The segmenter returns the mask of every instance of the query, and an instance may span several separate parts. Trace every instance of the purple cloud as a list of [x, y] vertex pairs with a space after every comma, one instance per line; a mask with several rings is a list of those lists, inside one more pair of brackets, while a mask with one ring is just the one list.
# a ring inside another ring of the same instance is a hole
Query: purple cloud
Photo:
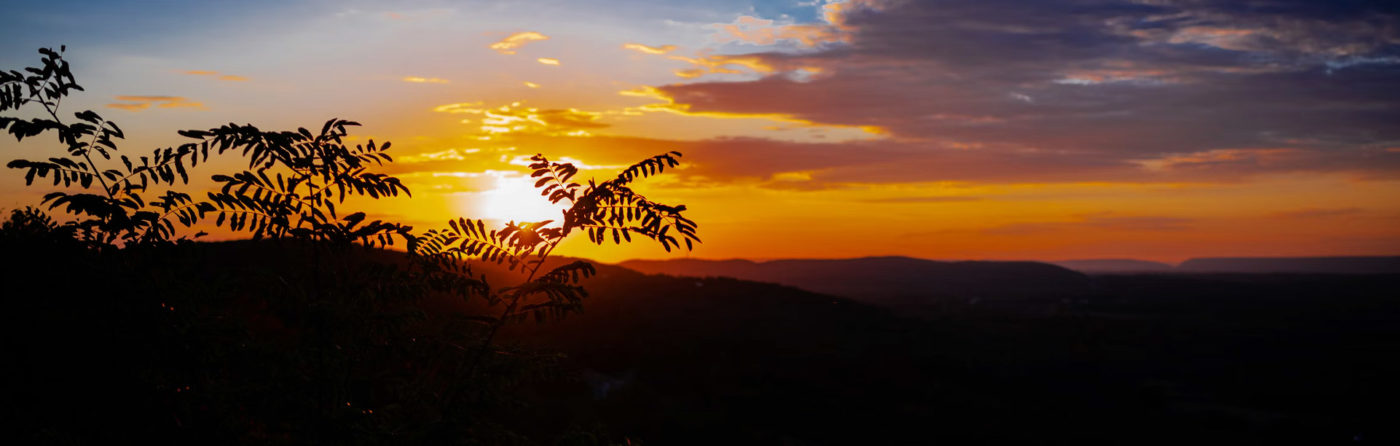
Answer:
[[[851, 35], [848, 43], [797, 53], [775, 51], [748, 55], [774, 67], [776, 74], [752, 81], [686, 83], [658, 87], [660, 92], [696, 112], [775, 113], [824, 124], [880, 126], [890, 132], [891, 142], [845, 144], [841, 150], [858, 154], [832, 154], [789, 146], [788, 156], [815, 157], [795, 164], [822, 165], [830, 156], [865, 160], [833, 164], [813, 177], [856, 182], [883, 175], [911, 180], [944, 180], [993, 170], [976, 163], [996, 163], [1006, 172], [1030, 178], [1098, 179], [1192, 175], [1201, 176], [1298, 171], [1356, 171], [1371, 177], [1395, 178], [1400, 156], [1383, 149], [1400, 143], [1400, 16], [1395, 5], [1376, 2], [1204, 1], [977, 1], [901, 1], [876, 9], [854, 9], [843, 20]], [[819, 75], [798, 78], [784, 73], [806, 67], [820, 68]]]

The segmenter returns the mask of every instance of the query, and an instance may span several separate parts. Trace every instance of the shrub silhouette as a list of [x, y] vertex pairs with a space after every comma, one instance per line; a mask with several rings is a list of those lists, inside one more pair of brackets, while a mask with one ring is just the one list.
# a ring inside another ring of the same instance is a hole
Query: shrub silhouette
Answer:
[[[596, 244], [629, 242], [634, 235], [655, 241], [667, 250], [697, 243], [696, 224], [682, 215], [686, 208], [653, 202], [630, 188], [631, 183], [678, 165], [676, 151], [645, 159], [606, 181], [573, 182], [577, 167], [535, 155], [529, 167], [543, 198], [567, 207], [557, 220], [512, 223], [490, 230], [482, 220], [458, 217], [439, 229], [416, 235], [410, 227], [336, 209], [350, 197], [385, 198], [411, 193], [399, 179], [373, 170], [391, 161], [388, 142], [349, 146], [343, 142], [353, 121], [329, 119], [319, 130], [269, 131], [238, 124], [178, 132], [192, 141], [131, 159], [115, 143], [125, 136], [116, 124], [89, 110], [63, 120], [59, 104], [79, 87], [60, 51], [41, 49], [42, 65], [19, 71], [0, 71], [0, 113], [36, 105], [44, 115], [30, 119], [0, 115], [0, 127], [19, 140], [53, 132], [67, 153], [44, 160], [13, 160], [8, 167], [24, 171], [27, 185], [44, 178], [62, 189], [46, 194], [41, 203], [70, 217], [59, 221], [34, 206], [13, 212], [0, 229], [4, 252], [27, 260], [7, 273], [19, 297], [7, 339], [35, 339], [27, 333], [60, 330], [61, 336], [16, 344], [28, 381], [11, 381], [21, 402], [39, 407], [25, 418], [36, 441], [80, 441], [127, 436], [182, 441], [221, 439], [284, 443], [478, 442], [494, 444], [539, 442], [516, 432], [511, 390], [524, 376], [547, 369], [550, 358], [493, 344], [502, 325], [531, 317], [543, 321], [580, 310], [587, 293], [580, 283], [596, 271], [585, 261], [546, 265], [559, 242], [580, 231]], [[244, 156], [246, 170], [210, 176], [219, 188], [200, 199], [178, 189], [211, 154]], [[255, 240], [239, 244], [193, 244], [204, 233], [182, 234], [208, 221]], [[429, 301], [447, 296], [502, 307], [490, 315], [426, 310]], [[471, 261], [494, 263], [520, 275], [520, 283], [495, 289], [471, 270]], [[105, 399], [123, 402], [130, 410], [117, 414], [71, 401]], [[88, 359], [110, 368], [99, 372], [83, 366]], [[375, 249], [402, 244], [403, 255]]]

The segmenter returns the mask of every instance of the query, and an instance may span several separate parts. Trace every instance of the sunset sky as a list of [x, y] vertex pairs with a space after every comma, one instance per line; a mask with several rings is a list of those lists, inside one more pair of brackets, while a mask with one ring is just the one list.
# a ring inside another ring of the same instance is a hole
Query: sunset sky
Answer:
[[[84, 91], [62, 104], [68, 113], [92, 108], [127, 130], [123, 150], [141, 152], [182, 142], [176, 131], [238, 122], [273, 129], [316, 128], [332, 116], [359, 121], [358, 140], [393, 141], [391, 173], [406, 180], [414, 196], [365, 204], [371, 215], [431, 229], [456, 216], [525, 220], [553, 217], [558, 212], [532, 200], [523, 160], [537, 152], [581, 166], [584, 176], [608, 177], [627, 164], [671, 149], [685, 153], [680, 170], [641, 183], [639, 189], [657, 201], [687, 204], [705, 242], [688, 255], [699, 258], [844, 257], [898, 255], [938, 259], [1061, 259], [1125, 257], [1174, 262], [1197, 256], [1391, 255], [1400, 253], [1400, 4], [1379, 1], [1089, 0], [601, 1], [389, 1], [89, 2], [4, 0], [0, 43], [0, 70], [38, 64], [37, 48], [63, 46]], [[593, 248], [580, 238], [561, 251], [605, 261], [669, 256], [657, 245]], [[0, 209], [36, 203], [45, 188], [25, 188], [22, 172], [11, 170], [0, 178]], [[0, 142], [4, 159], [43, 157], [58, 144], [50, 137], [37, 143]], [[230, 157], [192, 172], [200, 178], [241, 166], [242, 160]]]

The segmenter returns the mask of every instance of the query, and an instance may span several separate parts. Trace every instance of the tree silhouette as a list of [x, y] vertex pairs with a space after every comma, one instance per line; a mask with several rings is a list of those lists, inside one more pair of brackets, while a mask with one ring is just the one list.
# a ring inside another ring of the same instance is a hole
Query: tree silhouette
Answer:
[[[57, 220], [35, 207], [16, 210], [0, 228], [0, 242], [31, 258], [18, 289], [21, 295], [59, 295], [101, 315], [91, 321], [69, 313], [56, 299], [25, 301], [46, 317], [20, 321], [17, 330], [47, 321], [74, 325], [75, 336], [102, 339], [119, 367], [110, 385], [142, 384], [124, 398], [142, 400], [153, 412], [134, 412], [112, 429], [148, 429], [170, 439], [240, 438], [247, 441], [334, 443], [431, 442], [515, 435], [488, 421], [508, 398], [508, 389], [531, 364], [529, 355], [488, 355], [507, 348], [493, 344], [501, 326], [533, 316], [540, 322], [581, 310], [587, 292], [581, 282], [596, 271], [586, 260], [548, 266], [551, 254], [568, 236], [582, 232], [596, 244], [630, 242], [634, 234], [657, 242], [667, 250], [697, 243], [696, 224], [682, 215], [686, 208], [656, 203], [629, 188], [633, 182], [679, 165], [677, 151], [645, 159], [606, 181], [573, 182], [577, 167], [535, 155], [529, 168], [543, 199], [568, 206], [555, 221], [513, 222], [492, 230], [481, 219], [451, 219], [445, 228], [415, 234], [411, 227], [339, 209], [349, 197], [385, 198], [411, 194], [398, 178], [374, 171], [392, 161], [389, 142], [349, 146], [344, 142], [355, 122], [331, 118], [319, 130], [269, 131], [238, 124], [178, 132], [191, 141], [133, 159], [119, 152], [116, 142], [126, 136], [116, 124], [89, 110], [63, 120], [60, 102], [79, 87], [60, 50], [41, 49], [42, 65], [19, 71], [0, 71], [0, 113], [37, 105], [40, 118], [0, 116], [0, 127], [19, 140], [53, 132], [66, 153], [43, 160], [13, 160], [8, 167], [24, 171], [27, 186], [46, 178], [58, 189], [45, 195], [41, 204], [71, 217]], [[245, 170], [210, 177], [219, 186], [199, 199], [178, 187], [189, 184], [189, 171], [212, 156], [239, 155], [248, 161]], [[205, 234], [178, 234], [176, 223], [195, 232], [212, 218], [212, 225], [273, 243], [251, 251], [188, 242]], [[425, 301], [443, 296], [501, 307], [490, 315], [427, 312]], [[494, 288], [471, 269], [474, 261], [503, 266], [523, 277], [514, 285]], [[377, 251], [403, 242], [403, 255]], [[60, 284], [69, 273], [85, 279]]]

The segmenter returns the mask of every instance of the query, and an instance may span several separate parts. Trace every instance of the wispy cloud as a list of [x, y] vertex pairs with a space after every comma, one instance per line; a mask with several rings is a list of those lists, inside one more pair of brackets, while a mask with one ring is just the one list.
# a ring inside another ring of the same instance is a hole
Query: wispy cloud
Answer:
[[115, 99], [123, 102], [110, 103], [105, 106], [112, 108], [130, 111], [141, 111], [152, 107], [161, 108], [190, 108], [202, 110], [207, 109], [201, 102], [195, 102], [183, 97], [171, 96], [150, 96], [125, 95], [121, 96], [116, 96]]
[[688, 79], [695, 78], [699, 77], [709, 72], [709, 71], [702, 69], [682, 69], [678, 70], [674, 70], [674, 74], [679, 77]]
[[748, 55], [703, 55], [695, 57], [676, 56], [667, 56], [673, 60], [681, 61], [694, 65], [696, 68], [678, 70], [674, 71], [676, 75], [683, 78], [693, 78], [708, 74], [742, 74], [747, 73], [741, 69], [746, 67], [753, 73], [771, 73], [775, 71], [775, 67], [768, 61], [762, 58]]
[[441, 105], [434, 108], [432, 111], [442, 113], [455, 113], [478, 114], [482, 113], [484, 109], [480, 108], [483, 102], [465, 102], [461, 103], [454, 103]]
[[482, 149], [476, 148], [451, 148], [437, 152], [430, 152], [413, 155], [406, 155], [395, 158], [397, 162], [406, 163], [419, 163], [437, 161], [461, 161], [465, 160], [467, 155], [480, 153]]
[[676, 45], [664, 45], [657, 47], [636, 43], [625, 43], [622, 47], [625, 49], [636, 51], [647, 54], [658, 55], [667, 54], [677, 49]]
[[497, 42], [491, 44], [489, 48], [494, 50], [503, 54], [516, 54], [516, 50], [529, 43], [536, 41], [548, 40], [549, 37], [540, 33], [532, 31], [521, 32], [515, 33]]
[[655, 87], [644, 86], [634, 89], [620, 91], [619, 95], [655, 99], [662, 102], [648, 104], [628, 109], [637, 112], [661, 112], [692, 116], [701, 116], [715, 118], [761, 118], [813, 127], [821, 126], [831, 128], [849, 128], [858, 129], [869, 134], [883, 134], [884, 130], [877, 126], [867, 126], [825, 125], [783, 114], [728, 112], [711, 112], [695, 111], [691, 104], [679, 103]]
[[491, 108], [482, 108], [480, 102], [448, 104], [435, 107], [433, 111], [443, 113], [479, 115], [478, 123], [465, 120], [461, 122], [477, 125], [479, 130], [477, 134], [479, 139], [490, 139], [496, 135], [514, 135], [525, 134], [559, 136], [591, 136], [590, 130], [609, 127], [608, 124], [598, 122], [603, 113], [574, 109], [543, 109], [525, 106], [520, 102], [516, 102]]
[[442, 84], [448, 84], [451, 82], [449, 80], [433, 77], [429, 78], [413, 76], [409, 76], [401, 79], [402, 81], [410, 83], [419, 83]]
[[556, 66], [560, 65], [560, 60], [553, 58], [538, 58], [537, 61], [542, 64]]
[[1306, 152], [1300, 149], [1286, 148], [1249, 148], [1247, 149], [1221, 149], [1187, 153], [1169, 154], [1157, 158], [1137, 161], [1137, 163], [1150, 170], [1194, 169], [1214, 168], [1227, 168], [1238, 167], [1242, 165], [1265, 166], [1285, 163], [1306, 156]]

